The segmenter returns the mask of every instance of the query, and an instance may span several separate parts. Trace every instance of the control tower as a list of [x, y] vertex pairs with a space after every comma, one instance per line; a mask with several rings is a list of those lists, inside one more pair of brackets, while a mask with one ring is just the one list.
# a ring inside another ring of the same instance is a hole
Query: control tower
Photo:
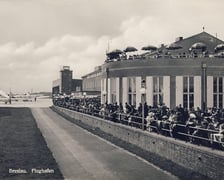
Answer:
[[63, 66], [63, 67], [60, 72], [61, 86], [61, 92], [67, 94], [71, 94], [72, 90], [72, 70], [70, 70], [70, 66]]

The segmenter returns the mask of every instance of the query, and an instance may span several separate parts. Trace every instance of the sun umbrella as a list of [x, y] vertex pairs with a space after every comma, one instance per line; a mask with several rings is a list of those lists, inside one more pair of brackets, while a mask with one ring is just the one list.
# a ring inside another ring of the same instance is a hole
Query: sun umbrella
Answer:
[[201, 42], [196, 42], [198, 43], [194, 43], [191, 47], [192, 51], [194, 49], [205, 50], [207, 48], [205, 44]]
[[215, 53], [215, 57], [222, 58], [224, 58], [224, 52], [220, 52], [216, 54]]
[[106, 54], [110, 59], [116, 58], [120, 57], [118, 56], [124, 52], [118, 49], [116, 49]]
[[133, 52], [138, 50], [134, 47], [129, 46], [125, 48], [127, 49], [124, 50], [124, 52]]
[[108, 53], [107, 54], [109, 55], [120, 54], [124, 52], [118, 49], [116, 49]]
[[149, 51], [153, 51], [157, 50], [157, 47], [151, 45], [147, 45], [149, 46], [142, 47], [142, 50]]
[[181, 45], [174, 43], [172, 43], [168, 45], [167, 44], [166, 49], [171, 50], [175, 50], [180, 49], [183, 47]]
[[224, 50], [224, 44], [219, 44], [214, 48], [215, 52], [219, 51]]

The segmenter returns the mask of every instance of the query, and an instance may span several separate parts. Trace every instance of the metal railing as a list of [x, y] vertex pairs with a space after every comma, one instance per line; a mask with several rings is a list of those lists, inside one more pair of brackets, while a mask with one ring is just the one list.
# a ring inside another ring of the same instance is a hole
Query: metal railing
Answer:
[[118, 123], [135, 128], [142, 129], [149, 132], [151, 133], [155, 133], [163, 135], [169, 137], [186, 141], [187, 142], [194, 143], [192, 144], [202, 145], [216, 149], [224, 150], [224, 138], [220, 138], [220, 140], [216, 140], [215, 134], [216, 136], [220, 132], [216, 129], [208, 129], [197, 126], [190, 126], [186, 124], [180, 124], [167, 121], [159, 120], [154, 120], [150, 122], [150, 123], [146, 121], [146, 118], [144, 118], [144, 127], [142, 128], [142, 117], [131, 115], [124, 113], [118, 113], [112, 112], [112, 113], [107, 110], [101, 111], [103, 110], [93, 109], [95, 108], [90, 109], [85, 107], [73, 106], [67, 106], [69, 107], [64, 107], [78, 112], [101, 118], [107, 121], [111, 121], [115, 123]]

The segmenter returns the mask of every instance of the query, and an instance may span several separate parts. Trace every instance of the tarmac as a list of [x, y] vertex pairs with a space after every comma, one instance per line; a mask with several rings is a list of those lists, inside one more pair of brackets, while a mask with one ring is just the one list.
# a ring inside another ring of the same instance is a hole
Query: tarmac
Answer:
[[0, 107], [31, 107], [29, 108], [36, 107], [49, 107], [53, 105], [52, 103], [52, 99], [50, 98], [42, 98], [44, 99], [37, 98], [36, 102], [33, 100], [28, 102], [24, 102], [20, 100], [18, 101], [12, 101], [10, 105], [9, 103], [5, 104], [4, 102], [0, 102]]
[[99, 180], [120, 180], [124, 179], [133, 180], [139, 179], [146, 180], [164, 179], [169, 180], [178, 179], [178, 178], [158, 168], [141, 158], [91, 133], [79, 127], [60, 116], [49, 108], [32, 108], [32, 112], [41, 131], [48, 145], [54, 156], [65, 179], [86, 180], [90, 179]]

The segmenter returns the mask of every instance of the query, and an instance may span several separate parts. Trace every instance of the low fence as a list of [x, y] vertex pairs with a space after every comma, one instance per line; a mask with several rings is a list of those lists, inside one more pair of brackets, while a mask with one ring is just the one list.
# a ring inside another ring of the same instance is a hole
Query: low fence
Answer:
[[224, 150], [224, 134], [219, 132], [219, 128], [216, 127], [217, 125], [213, 123], [209, 123], [202, 126], [202, 124], [188, 123], [181, 124], [177, 122], [172, 121], [172, 122], [167, 119], [157, 120], [159, 119], [148, 120], [139, 116], [132, 115], [124, 113], [114, 112], [110, 112], [107, 110], [103, 110], [103, 111], [95, 109], [82, 106], [76, 106], [70, 105], [66, 106], [59, 106], [79, 112], [102, 118], [102, 119], [109, 120], [114, 122], [141, 129], [150, 131], [151, 132], [155, 132], [162, 135], [182, 140], [196, 144], [201, 145], [215, 149]]
[[88, 125], [93, 128], [99, 128], [103, 131], [116, 137], [124, 141], [134, 145], [148, 152], [153, 153], [157, 155], [173, 162], [181, 166], [208, 177], [214, 179], [223, 179], [224, 175], [224, 152], [215, 150], [201, 146], [199, 146], [182, 141], [152, 133], [128, 126], [125, 126], [120, 123], [116, 123], [109, 121], [105, 120], [101, 118], [78, 112], [60, 107], [54, 106], [54, 109], [70, 117], [75, 121], [80, 121], [83, 123]]

